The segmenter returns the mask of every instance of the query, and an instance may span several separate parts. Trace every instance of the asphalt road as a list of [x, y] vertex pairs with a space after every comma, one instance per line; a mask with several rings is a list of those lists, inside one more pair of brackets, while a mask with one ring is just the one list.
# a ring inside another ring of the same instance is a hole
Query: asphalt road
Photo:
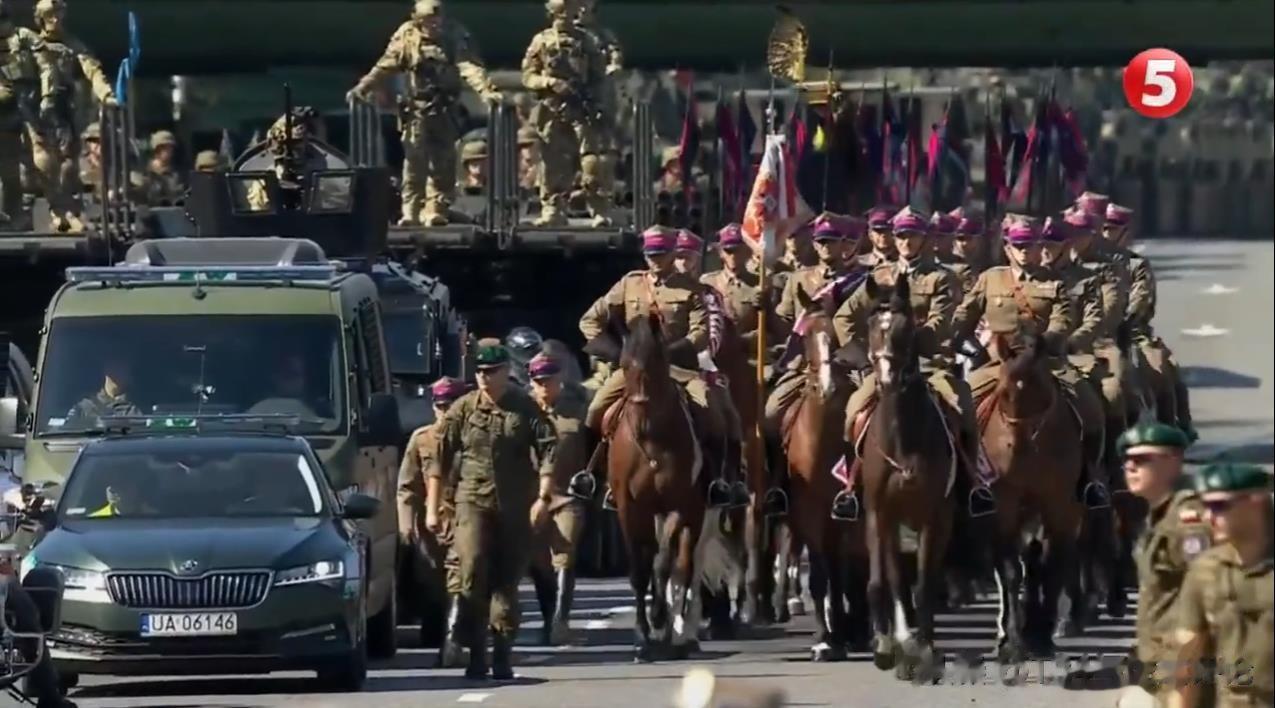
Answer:
[[[637, 666], [631, 662], [632, 599], [625, 581], [583, 581], [573, 619], [582, 645], [558, 650], [531, 645], [538, 619], [529, 589], [524, 590], [525, 631], [517, 653], [518, 680], [501, 685], [467, 682], [458, 671], [429, 670], [435, 652], [415, 648], [411, 629], [403, 628], [404, 648], [395, 660], [374, 667], [364, 695], [313, 694], [310, 677], [299, 675], [197, 679], [87, 677], [71, 697], [82, 707], [163, 706], [359, 706], [371, 700], [381, 707], [466, 704], [489, 706], [577, 707], [667, 705], [682, 674], [697, 664], [747, 686], [784, 688], [791, 706], [993, 705], [1042, 708], [1113, 705], [1114, 693], [1107, 681], [1114, 672], [1098, 672], [1093, 681], [1060, 681], [1078, 665], [1028, 664], [1026, 680], [1017, 686], [1003, 686], [994, 663], [985, 663], [972, 674], [956, 668], [993, 648], [996, 608], [989, 596], [962, 612], [939, 617], [940, 647], [954, 663], [941, 686], [911, 686], [876, 668], [861, 654], [844, 663], [814, 664], [807, 661], [812, 624], [805, 616], [787, 626], [755, 630], [751, 637], [734, 641], [707, 641], [693, 660]], [[1203, 439], [1192, 455], [1201, 461], [1228, 449], [1239, 458], [1267, 464], [1272, 463], [1272, 266], [1272, 243], [1193, 241], [1156, 241], [1145, 246], [1159, 277], [1159, 310], [1155, 326], [1176, 353], [1192, 384], [1192, 402]], [[1132, 641], [1133, 621], [1104, 619], [1081, 638], [1062, 642], [1063, 657], [1122, 655]]]

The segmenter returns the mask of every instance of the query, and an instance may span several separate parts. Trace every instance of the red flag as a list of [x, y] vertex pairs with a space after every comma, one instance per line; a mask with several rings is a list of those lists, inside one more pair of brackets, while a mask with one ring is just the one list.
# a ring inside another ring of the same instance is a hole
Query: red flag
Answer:
[[718, 136], [721, 141], [722, 173], [723, 178], [722, 193], [725, 199], [727, 213], [734, 213], [734, 206], [742, 189], [741, 182], [743, 178], [745, 167], [742, 163], [742, 155], [739, 136], [734, 117], [729, 106], [719, 100], [716, 107], [715, 119]]
[[774, 134], [767, 136], [762, 159], [745, 211], [741, 230], [767, 262], [773, 262], [780, 256], [782, 241], [809, 213], [809, 209], [800, 198], [795, 184], [795, 166], [789, 163], [790, 157], [784, 135]]

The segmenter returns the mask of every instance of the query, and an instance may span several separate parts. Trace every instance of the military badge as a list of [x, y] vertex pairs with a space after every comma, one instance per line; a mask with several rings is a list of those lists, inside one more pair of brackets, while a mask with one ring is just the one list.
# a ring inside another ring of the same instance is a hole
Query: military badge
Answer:
[[1184, 555], [1188, 558], [1193, 558], [1201, 553], [1205, 548], [1206, 544], [1203, 538], [1197, 535], [1192, 535], [1184, 538], [1182, 544], [1182, 550]]

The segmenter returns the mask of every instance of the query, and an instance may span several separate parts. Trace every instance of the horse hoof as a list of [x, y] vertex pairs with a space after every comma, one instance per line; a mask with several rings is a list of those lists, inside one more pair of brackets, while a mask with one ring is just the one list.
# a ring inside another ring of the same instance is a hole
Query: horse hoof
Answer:
[[724, 624], [714, 624], [709, 626], [708, 631], [708, 639], [715, 641], [726, 641], [735, 639], [737, 634], [736, 629], [733, 623], [726, 623]]
[[806, 613], [806, 609], [803, 600], [799, 598], [790, 598], [787, 602], [787, 609], [792, 616], [804, 616]]
[[1053, 634], [1055, 638], [1072, 638], [1081, 636], [1083, 631], [1081, 624], [1074, 619], [1069, 617], [1059, 621]]
[[1127, 600], [1122, 588], [1119, 592], [1113, 592], [1108, 599], [1106, 605], [1107, 614], [1114, 619], [1123, 619], [1127, 611]]
[[634, 648], [634, 663], [652, 663], [654, 660], [654, 654], [652, 648], [648, 645], [636, 645]]
[[785, 624], [791, 621], [791, 614], [786, 606], [778, 608], [775, 612], [775, 623], [780, 624]]
[[896, 665], [898, 660], [897, 651], [897, 646], [891, 638], [878, 635], [873, 642], [873, 660], [874, 664], [879, 670], [886, 671], [893, 669]]
[[673, 644], [669, 649], [669, 656], [671, 660], [678, 661], [689, 659], [694, 654], [698, 652], [700, 646], [698, 641], [694, 640], [690, 640], [681, 644]]
[[1036, 660], [1051, 660], [1056, 656], [1057, 652], [1056, 646], [1052, 638], [1048, 637], [1043, 637], [1036, 642], [1032, 649], [1032, 658]]
[[997, 656], [997, 662], [1003, 666], [1016, 666], [1024, 662], [1025, 653], [1019, 643], [1015, 641], [1004, 641], [1004, 639], [998, 647]]
[[834, 661], [834, 651], [832, 646], [825, 641], [815, 645], [811, 649], [811, 662], [829, 662]]

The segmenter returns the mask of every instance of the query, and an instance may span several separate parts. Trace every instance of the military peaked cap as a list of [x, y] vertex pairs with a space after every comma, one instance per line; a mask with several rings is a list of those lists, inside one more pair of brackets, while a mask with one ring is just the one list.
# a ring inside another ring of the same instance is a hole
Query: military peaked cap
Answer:
[[1272, 476], [1259, 466], [1251, 464], [1225, 462], [1227, 463], [1216, 463], [1207, 467], [1196, 476], [1196, 489], [1201, 493], [1264, 491], [1270, 488]]
[[1130, 449], [1142, 447], [1164, 447], [1185, 450], [1190, 444], [1188, 436], [1180, 429], [1174, 426], [1156, 422], [1148, 422], [1139, 424], [1125, 431], [1118, 440], [1118, 448], [1121, 455], [1125, 455]]
[[488, 343], [480, 342], [476, 355], [475, 361], [477, 369], [485, 369], [496, 368], [506, 365], [509, 361], [510, 356], [508, 350], [497, 340], [493, 343]]

